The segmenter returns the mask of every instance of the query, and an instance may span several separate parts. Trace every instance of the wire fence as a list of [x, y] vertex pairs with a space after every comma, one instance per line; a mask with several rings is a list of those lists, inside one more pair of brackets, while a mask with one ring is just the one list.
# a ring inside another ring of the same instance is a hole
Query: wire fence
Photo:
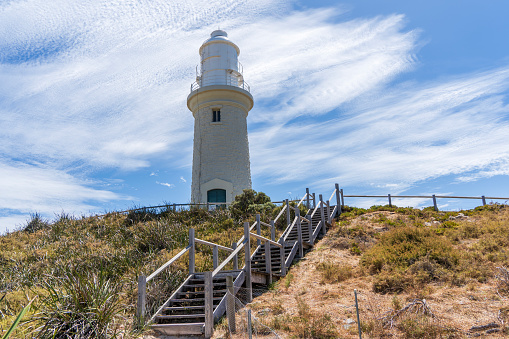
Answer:
[[[241, 339], [245, 338], [250, 339], [254, 338], [275, 339], [282, 339], [275, 330], [268, 326], [259, 318], [255, 314], [251, 309], [247, 307], [248, 290], [244, 288], [239, 288], [235, 296], [228, 292], [226, 297], [234, 300], [233, 304], [227, 305], [226, 312], [225, 337], [233, 339]], [[268, 290], [264, 289], [253, 289], [253, 296], [257, 296], [262, 294]]]

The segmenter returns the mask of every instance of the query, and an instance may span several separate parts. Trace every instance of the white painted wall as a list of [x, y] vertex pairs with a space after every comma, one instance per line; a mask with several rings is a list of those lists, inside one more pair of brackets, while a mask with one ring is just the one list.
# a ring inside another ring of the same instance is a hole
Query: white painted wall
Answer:
[[[242, 88], [243, 79], [237, 68], [239, 48], [229, 40], [224, 31], [214, 31], [211, 36], [200, 48], [200, 55], [202, 59], [201, 74], [198, 80], [199, 88], [192, 91], [188, 98], [187, 104], [195, 119], [194, 132], [192, 186], [192, 202], [197, 203], [207, 202], [207, 191], [214, 189], [223, 189], [227, 191], [226, 198], [227, 202], [231, 202], [237, 194], [241, 194], [243, 189], [251, 188], [250, 162], [247, 129], [247, 115], [253, 104], [253, 99], [250, 93]], [[221, 110], [221, 122], [212, 122], [212, 110]]]

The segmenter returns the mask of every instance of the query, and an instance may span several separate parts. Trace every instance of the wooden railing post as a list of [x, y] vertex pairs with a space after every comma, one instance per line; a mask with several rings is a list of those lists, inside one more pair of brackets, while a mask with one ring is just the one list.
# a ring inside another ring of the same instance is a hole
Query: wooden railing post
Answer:
[[482, 197], [482, 203], [484, 207], [486, 204], [486, 199], [484, 195]]
[[432, 196], [434, 208], [435, 211], [438, 211], [437, 203], [435, 194], [432, 195]]
[[233, 281], [233, 277], [231, 276], [226, 276], [226, 285], [228, 293], [227, 295], [226, 312], [228, 321], [228, 325], [230, 333], [235, 333], [236, 331], [235, 307], [234, 292]]
[[327, 222], [332, 223], [331, 219], [331, 215], [329, 214], [331, 214], [330, 207], [330, 201], [327, 201]]
[[142, 275], [138, 277], [138, 296], [137, 311], [137, 315], [138, 327], [141, 328], [145, 323], [145, 319], [146, 297], [146, 276]]
[[300, 217], [300, 211], [298, 207], [295, 210], [295, 214], [297, 222], [298, 241], [299, 245], [299, 255], [302, 259], [304, 255], [303, 250], [303, 244], [302, 231]]
[[204, 272], [204, 291], [205, 297], [204, 295], [205, 303], [205, 338], [211, 338], [213, 333], [214, 318], [213, 313], [213, 283], [212, 272]]
[[317, 208], [316, 207], [316, 194], [314, 193], [312, 194], [313, 200], [313, 209]]
[[244, 226], [244, 233], [245, 243], [244, 247], [245, 251], [245, 282], [247, 293], [246, 299], [248, 303], [252, 301], [252, 288], [251, 269], [250, 236], [249, 223], [245, 221]]
[[176, 205], [174, 202], [173, 207], [173, 211], [176, 212]]
[[282, 236], [279, 241], [280, 244], [283, 245], [280, 249], [281, 270], [281, 275], [284, 276], [286, 275], [286, 271], [285, 256], [284, 239]]
[[195, 231], [192, 227], [189, 230], [189, 247], [190, 245], [189, 252], [189, 273], [191, 274], [195, 273]]
[[[257, 235], [261, 235], [261, 227], [260, 218], [260, 214], [256, 214], [256, 224], [257, 222], [256, 229]], [[260, 246], [261, 244], [261, 240], [259, 239], [257, 239], [257, 246]]]
[[266, 272], [269, 276], [269, 285], [272, 284], [272, 271], [271, 252], [270, 245], [269, 241], [265, 241], [265, 254], [266, 268]]
[[341, 204], [343, 210], [345, 205], [344, 200], [344, 196], [343, 189], [339, 190], [341, 191]]
[[388, 194], [388, 199], [389, 207], [392, 207], [391, 194]]
[[306, 188], [306, 192], [307, 204], [306, 206], [309, 211], [310, 208], [310, 197], [309, 188]]
[[218, 246], [216, 245], [217, 246], [213, 246], [213, 269], [217, 268], [218, 264]]
[[[238, 255], [235, 255], [233, 259], [233, 268], [234, 270], [238, 270]], [[237, 244], [238, 243], [234, 242], [232, 244], [232, 248], [234, 251], [237, 247]]]
[[342, 211], [341, 205], [340, 194], [339, 184], [337, 182], [335, 185], [336, 190], [336, 194], [337, 212], [337, 216], [339, 217], [341, 215]]
[[320, 205], [321, 220], [322, 226], [322, 232], [325, 236], [326, 232], [326, 224], [325, 215], [323, 198], [322, 194], [319, 195]]
[[311, 213], [310, 215], [308, 211], [308, 213], [305, 218], [309, 220], [308, 224], [309, 242], [309, 243], [313, 244], [314, 243], [313, 239], [313, 235], [312, 222]]
[[286, 213], [287, 225], [288, 227], [291, 223], [290, 211], [289, 200], [287, 199], [285, 200], [286, 206]]
[[272, 220], [270, 221], [271, 229], [271, 240], [274, 241], [275, 241], [275, 225], [274, 220]]

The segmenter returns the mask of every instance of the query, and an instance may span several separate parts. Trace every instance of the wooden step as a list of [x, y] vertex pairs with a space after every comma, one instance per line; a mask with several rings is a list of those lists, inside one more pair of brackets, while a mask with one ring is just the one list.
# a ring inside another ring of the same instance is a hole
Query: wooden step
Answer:
[[197, 313], [195, 314], [191, 313], [189, 314], [169, 315], [158, 315], [157, 314], [156, 319], [167, 320], [179, 319], [196, 318], [204, 318], [205, 316], [205, 314], [201, 313]]
[[196, 323], [190, 323], [168, 324], [155, 324], [151, 325], [151, 328], [169, 336], [188, 335], [202, 335], [204, 332], [204, 322], [198, 322]]

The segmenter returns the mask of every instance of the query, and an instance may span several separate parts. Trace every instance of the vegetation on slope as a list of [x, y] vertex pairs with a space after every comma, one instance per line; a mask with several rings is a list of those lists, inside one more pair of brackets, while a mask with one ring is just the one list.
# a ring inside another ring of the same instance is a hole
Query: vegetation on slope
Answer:
[[436, 212], [431, 208], [420, 209], [377, 206], [367, 209], [346, 207], [345, 211], [315, 248], [266, 294], [256, 299], [250, 306], [257, 320], [274, 330], [283, 338], [358, 338], [353, 291], [359, 290], [361, 325], [365, 337], [374, 338], [392, 337], [397, 338], [459, 338], [481, 335], [494, 338], [507, 337], [509, 331], [509, 206], [496, 204], [459, 212]]
[[[51, 223], [36, 215], [20, 230], [0, 237], [0, 334], [8, 329], [18, 314], [34, 295], [40, 296], [33, 306], [30, 321], [17, 331], [16, 338], [30, 332], [42, 338], [78, 337], [109, 338], [132, 329], [138, 275], [152, 273], [187, 245], [189, 228], [195, 228], [196, 237], [228, 247], [243, 235], [243, 220], [254, 221], [253, 213], [261, 213], [263, 219], [270, 219], [277, 210], [265, 194], [249, 190], [237, 198], [231, 209], [220, 209], [208, 212], [203, 209], [175, 211], [170, 207], [158, 210], [142, 209], [125, 214], [110, 213], [103, 216], [76, 218], [63, 213], [56, 221]], [[152, 313], [184, 279], [188, 270], [187, 260], [183, 258], [148, 284], [147, 297], [148, 314]], [[212, 252], [209, 247], [199, 246], [196, 259], [197, 270], [204, 271], [212, 268]], [[227, 253], [220, 253], [220, 261], [226, 257]]]

